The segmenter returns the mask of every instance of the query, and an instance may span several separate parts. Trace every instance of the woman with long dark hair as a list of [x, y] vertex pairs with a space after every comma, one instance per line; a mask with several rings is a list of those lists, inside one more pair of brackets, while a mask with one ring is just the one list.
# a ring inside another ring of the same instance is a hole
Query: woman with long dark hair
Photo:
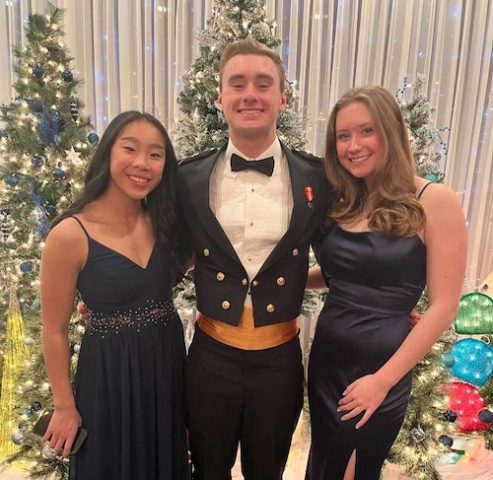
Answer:
[[[76, 454], [71, 456], [70, 479], [113, 480], [137, 479], [183, 480], [188, 479], [182, 392], [182, 371], [185, 354], [182, 327], [171, 300], [171, 289], [182, 273], [178, 222], [175, 207], [176, 158], [168, 135], [161, 123], [149, 114], [130, 111], [118, 115], [106, 129], [88, 170], [82, 197], [57, 219], [46, 240], [41, 267], [41, 289], [44, 355], [54, 401], [54, 413], [44, 438], [54, 450], [69, 456], [79, 427], [83, 425], [88, 437]], [[79, 356], [74, 395], [70, 384], [69, 367], [68, 327], [76, 289], [89, 309], [89, 317]]]

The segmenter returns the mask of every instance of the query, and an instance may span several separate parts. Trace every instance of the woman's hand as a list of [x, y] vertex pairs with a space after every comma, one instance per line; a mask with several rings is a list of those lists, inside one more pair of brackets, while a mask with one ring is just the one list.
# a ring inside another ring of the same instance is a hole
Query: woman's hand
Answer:
[[339, 401], [338, 412], [346, 412], [341, 418], [342, 421], [347, 421], [357, 416], [363, 412], [365, 412], [363, 416], [356, 425], [357, 429], [361, 428], [370, 418], [382, 403], [387, 395], [390, 388], [384, 381], [375, 374], [371, 374], [360, 378], [355, 381], [348, 386], [343, 393], [343, 397]]
[[55, 408], [54, 412], [45, 434], [42, 438], [42, 441], [49, 442], [49, 446], [57, 453], [62, 452], [63, 458], [68, 458], [70, 454], [78, 429], [82, 422], [82, 420], [79, 413], [75, 407], [70, 407], [66, 408]]

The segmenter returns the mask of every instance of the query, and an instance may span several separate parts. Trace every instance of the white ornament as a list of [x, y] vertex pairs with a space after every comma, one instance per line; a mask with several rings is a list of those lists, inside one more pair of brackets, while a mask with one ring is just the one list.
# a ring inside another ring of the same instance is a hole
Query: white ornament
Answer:
[[43, 447], [41, 452], [41, 456], [45, 459], [49, 460], [53, 460], [56, 458], [56, 454], [55, 450], [50, 447], [48, 443], [45, 443]]
[[68, 164], [76, 165], [80, 165], [82, 162], [80, 156], [80, 152], [75, 151], [73, 147], [71, 147], [71, 149], [67, 151], [65, 151], [66, 155], [66, 160], [70, 163]]

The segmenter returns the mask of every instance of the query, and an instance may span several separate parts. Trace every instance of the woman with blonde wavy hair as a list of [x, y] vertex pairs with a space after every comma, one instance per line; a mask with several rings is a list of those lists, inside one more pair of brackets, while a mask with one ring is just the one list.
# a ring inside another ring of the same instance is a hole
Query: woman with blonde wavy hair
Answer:
[[[455, 318], [465, 271], [467, 238], [464, 217], [454, 192], [444, 185], [432, 184], [415, 175], [414, 162], [402, 113], [393, 95], [381, 86], [368, 86], [350, 90], [336, 103], [328, 122], [324, 164], [327, 176], [334, 189], [336, 199], [329, 211], [326, 229], [317, 254], [324, 282], [329, 288], [326, 302], [319, 318], [310, 358], [308, 383], [312, 428], [312, 442], [306, 480], [378, 480], [384, 460], [398, 433], [405, 415], [411, 389], [412, 370]], [[426, 285], [428, 289], [429, 308], [415, 327], [410, 329], [408, 318]], [[312, 273], [311, 286], [317, 280]]]

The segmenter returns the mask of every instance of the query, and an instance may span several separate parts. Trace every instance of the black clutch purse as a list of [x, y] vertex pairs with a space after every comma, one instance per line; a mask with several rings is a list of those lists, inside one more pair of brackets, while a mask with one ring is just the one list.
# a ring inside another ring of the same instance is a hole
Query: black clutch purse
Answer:
[[[41, 437], [44, 435], [47, 429], [53, 415], [53, 411], [48, 412], [40, 416], [33, 428], [33, 433]], [[80, 448], [87, 437], [87, 431], [84, 427], [79, 427], [78, 431], [75, 438], [71, 451], [71, 455], [76, 454]]]

